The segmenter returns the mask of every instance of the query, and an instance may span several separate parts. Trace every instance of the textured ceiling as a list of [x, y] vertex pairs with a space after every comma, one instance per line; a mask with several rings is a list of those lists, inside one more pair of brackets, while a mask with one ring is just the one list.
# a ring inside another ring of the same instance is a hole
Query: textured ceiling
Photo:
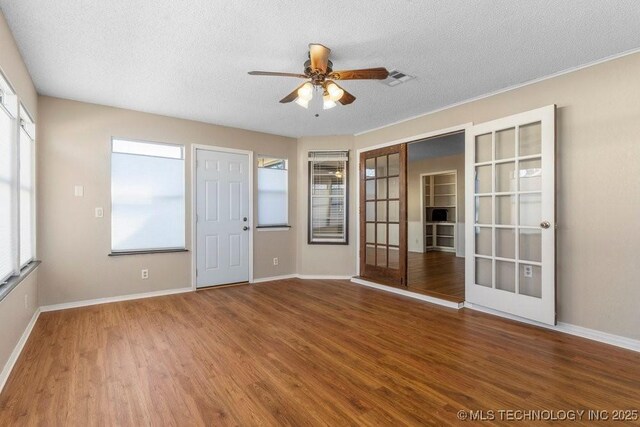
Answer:
[[[640, 1], [565, 1], [549, 0], [451, 1], [395, 0], [355, 1], [321, 4], [297, 1], [125, 0], [0, 0], [0, 6], [15, 36], [39, 92], [43, 94], [290, 136], [353, 134], [640, 47]], [[298, 84], [296, 79], [247, 76], [246, 72], [254, 69], [301, 72], [309, 41], [330, 46], [335, 69], [384, 66], [417, 76], [416, 80], [391, 88], [376, 82], [344, 82], [344, 87], [358, 98], [354, 104], [315, 114], [294, 104], [282, 105], [277, 102]]]

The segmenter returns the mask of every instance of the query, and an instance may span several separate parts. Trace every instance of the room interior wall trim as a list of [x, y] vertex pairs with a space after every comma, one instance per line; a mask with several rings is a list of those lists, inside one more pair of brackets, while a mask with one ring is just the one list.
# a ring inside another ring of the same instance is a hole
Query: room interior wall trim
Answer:
[[165, 290], [142, 293], [131, 294], [109, 297], [87, 300], [83, 300], [57, 304], [41, 306], [39, 310], [45, 312], [68, 309], [102, 304], [114, 302], [133, 300], [168, 295], [195, 291], [190, 285], [189, 287], [169, 289]]
[[635, 54], [640, 52], [640, 48], [636, 48], [581, 65], [564, 70], [535, 79], [531, 80], [481, 95], [454, 103], [426, 112], [403, 119], [377, 127], [356, 133], [352, 136], [360, 136], [417, 119], [423, 117], [477, 101], [534, 84], [568, 74], [627, 56]]
[[351, 280], [353, 277], [353, 275], [297, 275], [298, 278], [304, 280]]
[[380, 284], [359, 278], [353, 277], [355, 278], [351, 278], [351, 282], [356, 284], [365, 286], [388, 292], [405, 296], [427, 302], [449, 308], [455, 309], [457, 310], [463, 307], [463, 303], [459, 303], [442, 299], [436, 298], [402, 289], [400, 289]]
[[287, 274], [289, 275], [285, 275], [268, 277], [254, 279], [251, 283], [255, 284], [259, 283], [268, 282], [296, 278], [299, 276], [296, 274]]
[[0, 374], [0, 392], [2, 391], [18, 359], [42, 311], [39, 307], [34, 313], [32, 317], [7, 361]]
[[554, 326], [541, 323], [526, 319], [499, 311], [465, 302], [463, 307], [489, 314], [532, 325], [559, 332], [568, 334], [630, 350], [640, 352], [640, 340], [633, 339], [571, 324], [567, 323], [559, 322]]

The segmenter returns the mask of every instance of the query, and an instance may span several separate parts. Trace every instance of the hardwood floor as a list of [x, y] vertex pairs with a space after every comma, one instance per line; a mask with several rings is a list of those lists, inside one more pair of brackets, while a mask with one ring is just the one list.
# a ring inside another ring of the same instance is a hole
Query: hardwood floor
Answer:
[[464, 309], [452, 310], [341, 281], [288, 280], [42, 313], [0, 397], [0, 425], [107, 426], [170, 425], [332, 425], [403, 425], [456, 424], [458, 410], [547, 409], [640, 409], [640, 354]]
[[408, 290], [451, 300], [457, 302], [463, 302], [465, 298], [465, 293], [464, 272], [465, 274], [464, 258], [457, 257], [455, 253], [436, 251], [431, 251], [424, 253], [408, 252]]

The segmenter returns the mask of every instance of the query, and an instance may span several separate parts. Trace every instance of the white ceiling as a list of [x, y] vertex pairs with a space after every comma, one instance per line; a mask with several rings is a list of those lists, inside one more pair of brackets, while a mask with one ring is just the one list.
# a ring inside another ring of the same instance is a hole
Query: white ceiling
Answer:
[[[0, 0], [0, 6], [15, 36], [39, 92], [43, 94], [290, 136], [354, 134], [640, 47], [640, 1], [578, 1], [532, 0], [468, 1], [378, 0], [326, 3], [292, 1], [206, 0], [68, 0]], [[247, 76], [249, 70], [301, 72], [309, 41], [330, 46], [335, 70], [381, 66], [415, 75], [417, 79], [393, 88], [374, 81], [344, 82], [344, 87], [358, 98], [354, 104], [322, 112], [318, 117], [294, 104], [281, 105], [277, 102], [299, 84], [296, 79]]]

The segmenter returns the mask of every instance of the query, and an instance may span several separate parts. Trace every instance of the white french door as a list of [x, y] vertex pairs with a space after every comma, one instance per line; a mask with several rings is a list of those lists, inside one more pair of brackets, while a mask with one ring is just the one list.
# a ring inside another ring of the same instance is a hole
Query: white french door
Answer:
[[196, 287], [203, 287], [234, 283], [249, 281], [250, 261], [250, 195], [251, 163], [249, 154], [196, 149]]
[[546, 107], [476, 125], [467, 130], [465, 155], [466, 167], [466, 217], [465, 300], [471, 303], [551, 325], [555, 323], [555, 105]]

